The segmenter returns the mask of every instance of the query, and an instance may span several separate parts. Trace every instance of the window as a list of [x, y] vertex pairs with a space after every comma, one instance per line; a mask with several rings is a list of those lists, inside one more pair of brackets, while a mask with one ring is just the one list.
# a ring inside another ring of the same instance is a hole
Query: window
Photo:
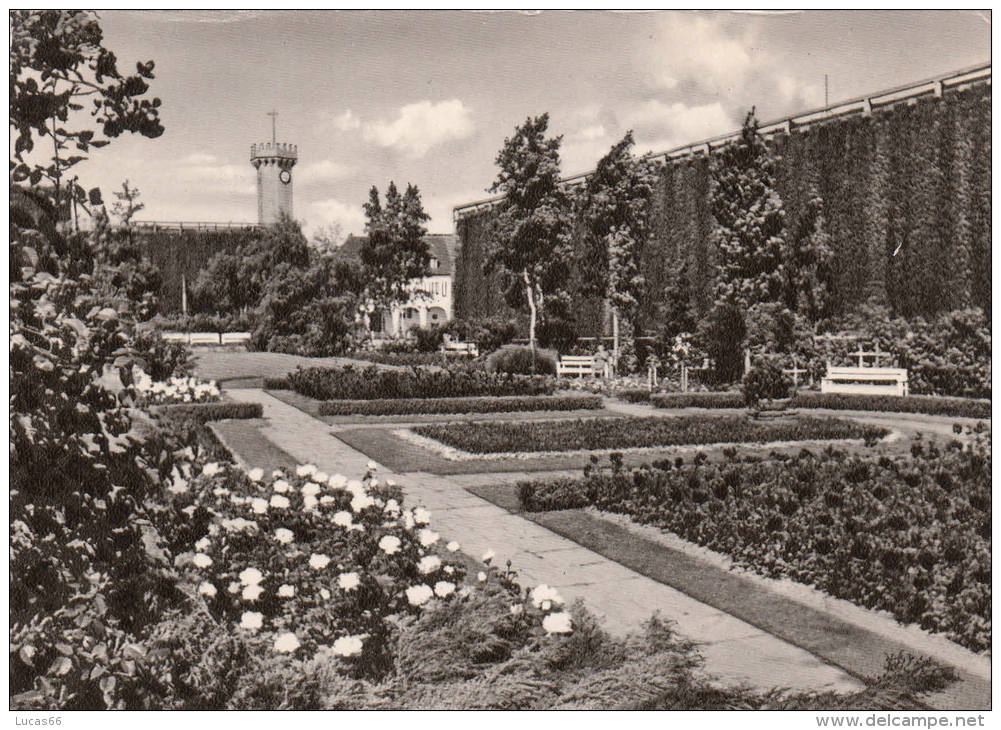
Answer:
[[439, 264], [438, 260], [434, 257], [431, 257], [430, 260], [429, 265], [430, 269], [434, 270], [438, 268]]

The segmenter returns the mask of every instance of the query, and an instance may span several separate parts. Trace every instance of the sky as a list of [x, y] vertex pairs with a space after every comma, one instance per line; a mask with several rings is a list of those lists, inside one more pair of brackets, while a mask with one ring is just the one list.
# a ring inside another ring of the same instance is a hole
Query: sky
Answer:
[[106, 197], [126, 179], [141, 192], [146, 208], [136, 217], [147, 220], [256, 222], [255, 171], [249, 163], [249, 145], [272, 139], [269, 111], [277, 110], [277, 140], [298, 144], [299, 162], [293, 172], [294, 212], [309, 234], [336, 224], [344, 235], [364, 230], [363, 205], [373, 184], [383, 192], [390, 181], [419, 186], [432, 233], [453, 233], [452, 207], [484, 198], [496, 175], [495, 157], [506, 139], [525, 118], [549, 112], [551, 133], [563, 135], [562, 171], [568, 175], [588, 170], [631, 128], [640, 152], [655, 152], [736, 130], [752, 104], [763, 121], [824, 105], [824, 75], [828, 74], [831, 103], [991, 60], [989, 11], [810, 11], [806, 12], [676, 11], [640, 12], [574, 11], [514, 12], [438, 11], [108, 11], [100, 13], [106, 46], [115, 52], [123, 69], [152, 58], [157, 65], [150, 92], [162, 98], [161, 119], [166, 131], [159, 139], [123, 136], [74, 169], [86, 187], [100, 186]]

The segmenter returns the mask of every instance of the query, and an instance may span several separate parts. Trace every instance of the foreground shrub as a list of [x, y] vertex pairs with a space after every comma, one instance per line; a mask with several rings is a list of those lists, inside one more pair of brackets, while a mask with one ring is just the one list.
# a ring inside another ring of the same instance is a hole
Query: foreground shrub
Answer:
[[792, 386], [791, 379], [784, 373], [778, 364], [770, 360], [766, 360], [756, 365], [745, 375], [742, 385], [742, 391], [745, 405], [749, 407], [756, 407], [762, 399], [773, 400], [783, 399], [789, 397]]
[[415, 433], [471, 453], [491, 453], [642, 448], [664, 446], [739, 442], [762, 443], [785, 441], [840, 439], [880, 439], [888, 433], [885, 429], [834, 419], [800, 418], [792, 422], [759, 423], [740, 417], [719, 417], [688, 416], [676, 418], [598, 418], [544, 422], [439, 424], [417, 426], [412, 429]]
[[688, 469], [642, 469], [627, 473], [591, 472], [590, 477], [519, 484], [523, 510], [536, 511], [591, 506], [628, 515], [725, 554], [767, 576], [790, 578], [866, 607], [890, 611], [898, 620], [940, 633], [976, 652], [991, 646], [991, 455], [989, 438], [978, 437], [965, 447], [956, 441], [946, 447], [916, 442], [910, 458], [861, 460], [830, 449], [817, 456], [809, 452], [778, 462], [709, 464]]
[[691, 393], [655, 393], [650, 396], [650, 402], [655, 406], [662, 408], [743, 408], [745, 404], [742, 393], [736, 392], [695, 392]]
[[425, 368], [414, 368], [404, 371], [373, 367], [358, 368], [349, 365], [339, 368], [300, 368], [286, 376], [288, 384], [300, 394], [319, 400], [352, 399], [437, 398], [480, 396], [508, 396], [551, 395], [555, 389], [554, 381], [541, 376], [519, 376], [472, 371], [464, 372]]
[[319, 405], [320, 416], [351, 415], [435, 414], [484, 413], [528, 411], [567, 411], [597, 409], [603, 408], [602, 398], [595, 396], [493, 396], [483, 397], [347, 400], [322, 401]]
[[487, 356], [485, 367], [488, 372], [495, 373], [522, 374], [522, 375], [541, 374], [556, 375], [557, 356], [555, 352], [537, 348], [534, 357], [534, 370], [533, 366], [533, 354], [530, 347], [513, 345], [503, 347]]
[[166, 381], [173, 377], [183, 377], [189, 375], [192, 369], [191, 352], [187, 346], [178, 342], [166, 342], [158, 331], [149, 330], [136, 332], [131, 343], [137, 359], [137, 365], [154, 381]]

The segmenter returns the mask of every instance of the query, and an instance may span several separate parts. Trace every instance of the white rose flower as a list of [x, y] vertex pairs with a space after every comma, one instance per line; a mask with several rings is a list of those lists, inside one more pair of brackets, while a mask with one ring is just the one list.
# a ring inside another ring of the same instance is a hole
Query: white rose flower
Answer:
[[270, 506], [277, 509], [285, 509], [290, 506], [290, 502], [288, 498], [282, 495], [276, 495], [271, 496], [270, 502]]
[[308, 495], [303, 498], [303, 509], [308, 511], [313, 509], [317, 506], [318, 502], [317, 496]]
[[454, 573], [454, 567], [450, 565], [446, 565], [443, 569], [443, 570], [446, 574], [450, 575]]
[[415, 527], [416, 524], [412, 512], [409, 510], [405, 510], [407, 511], [402, 512], [402, 518], [406, 529], [411, 530]]
[[366, 466], [369, 471], [374, 471], [378, 470], [379, 466], [377, 463], [372, 460], [369, 460]]
[[330, 477], [328, 481], [328, 485], [333, 488], [338, 489], [343, 489], [346, 485], [348, 480], [344, 475], [340, 474], [335, 474]]
[[168, 492], [175, 494], [187, 493], [188, 489], [188, 484], [180, 475], [176, 475], [171, 485], [167, 489]]
[[300, 642], [294, 633], [288, 632], [278, 635], [273, 646], [276, 652], [283, 653], [289, 653], [293, 652], [300, 647]]
[[241, 617], [240, 628], [246, 629], [254, 631], [261, 629], [263, 625], [263, 617], [262, 613], [248, 611], [243, 613]]
[[264, 576], [260, 570], [255, 567], [248, 567], [238, 575], [242, 585], [257, 585], [262, 581]]
[[248, 478], [255, 482], [263, 480], [264, 473], [262, 468], [253, 468], [247, 472]]
[[523, 606], [520, 604], [515, 604], [510, 607], [510, 613], [513, 615], [519, 615], [523, 613]]
[[401, 507], [396, 499], [389, 499], [386, 503], [384, 507], [384, 512], [392, 514], [399, 514]]
[[320, 497], [319, 501], [321, 505], [325, 505], [330, 504], [336, 501], [336, 498], [330, 495], [324, 495]]
[[252, 584], [245, 587], [242, 592], [242, 599], [248, 601], [256, 601], [260, 596], [264, 589], [260, 585]]
[[420, 584], [407, 588], [405, 592], [409, 603], [414, 606], [421, 606], [433, 597], [433, 591], [428, 585]]
[[564, 634], [572, 632], [572, 620], [570, 614], [566, 612], [548, 614], [543, 620], [542, 624], [543, 628], [546, 632], [551, 634], [555, 633]]
[[460, 548], [460, 544], [455, 541], [451, 541], [446, 545], [446, 549], [451, 552], [457, 552]]
[[277, 469], [272, 472], [272, 477], [277, 480], [278, 479], [283, 479], [285, 475], [283, 471], [281, 470], [277, 470]]
[[206, 596], [210, 598], [214, 597], [217, 593], [217, 589], [212, 583], [205, 581], [200, 584], [199, 589], [199, 593]]
[[480, 582], [485, 582], [487, 579], [487, 575], [485, 572], [481, 571], [477, 573], [477, 580]]
[[328, 600], [332, 597], [330, 591], [325, 588], [324, 588], [319, 591], [321, 596], [324, 600]]
[[212, 543], [208, 537], [203, 537], [195, 543], [195, 549], [199, 551], [203, 551], [208, 549]]
[[361, 653], [363, 646], [363, 638], [360, 636], [347, 636], [336, 639], [331, 650], [337, 655], [345, 657], [355, 656]]
[[424, 528], [419, 531], [418, 536], [420, 543], [423, 547], [429, 547], [439, 540], [440, 536], [439, 534], [427, 528]]
[[531, 591], [531, 599], [536, 608], [541, 607], [544, 601], [551, 601], [552, 604], [563, 604], [564, 600], [557, 591], [546, 584], [541, 584]]
[[310, 555], [309, 564], [311, 568], [318, 570], [325, 568], [330, 562], [330, 557], [324, 554], [314, 554]]
[[391, 535], [386, 535], [380, 539], [378, 546], [388, 555], [392, 555], [399, 551], [402, 543], [398, 537]]
[[316, 496], [321, 490], [320, 485], [313, 482], [308, 482], [302, 487], [301, 492], [304, 496]]
[[431, 513], [423, 507], [417, 507], [413, 512], [413, 518], [417, 524], [429, 524], [431, 519]]
[[203, 553], [198, 553], [193, 557], [192, 561], [195, 566], [199, 568], [207, 568], [213, 564], [212, 558]]
[[251, 502], [251, 506], [254, 513], [259, 514], [266, 514], [268, 507], [268, 502], [262, 498], [254, 498]]
[[420, 573], [425, 574], [429, 574], [437, 570], [441, 565], [441, 559], [433, 555], [429, 555], [422, 558], [418, 563], [417, 567]]
[[452, 594], [455, 590], [455, 584], [447, 581], [438, 581], [434, 587], [434, 593], [441, 598], [445, 598]]
[[308, 464], [304, 465], [297, 466], [296, 472], [297, 476], [304, 477], [309, 477], [317, 471], [317, 467], [312, 464]]
[[292, 531], [286, 528], [279, 528], [275, 530], [274, 536], [277, 541], [282, 544], [289, 544], [294, 540], [294, 535]]
[[387, 478], [386, 481], [387, 486], [388, 486], [392, 487], [397, 485], [396, 484], [395, 480]]
[[552, 602], [548, 599], [542, 601], [540, 608], [544, 611], [549, 611], [552, 607]]
[[329, 479], [329, 475], [321, 471], [313, 473], [312, 478], [313, 480], [321, 484], [327, 482]]
[[277, 594], [279, 597], [288, 598], [294, 597], [295, 593], [295, 590], [294, 586], [288, 584], [284, 584], [278, 588]]
[[342, 510], [335, 513], [332, 519], [333, 523], [342, 527], [350, 527], [353, 521], [351, 513]]
[[291, 485], [287, 481], [283, 479], [278, 479], [273, 483], [272, 487], [274, 492], [281, 494], [287, 493], [291, 489]]
[[234, 594], [240, 592], [242, 587], [238, 580], [230, 583], [227, 589], [229, 592]]
[[356, 589], [360, 584], [359, 576], [357, 572], [351, 572], [347, 573], [342, 573], [338, 578], [338, 587], [345, 591], [350, 591]]

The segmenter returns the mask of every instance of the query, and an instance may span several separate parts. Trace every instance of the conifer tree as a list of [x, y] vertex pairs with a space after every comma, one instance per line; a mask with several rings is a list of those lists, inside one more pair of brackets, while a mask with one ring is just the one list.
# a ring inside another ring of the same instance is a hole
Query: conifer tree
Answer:
[[746, 308], [758, 302], [779, 301], [783, 293], [784, 281], [782, 270], [784, 216], [783, 203], [774, 185], [776, 160], [758, 132], [758, 124], [752, 107], [745, 120], [740, 138], [729, 144], [712, 159], [710, 165], [712, 211], [715, 221], [714, 233], [719, 257], [719, 266], [714, 287], [717, 300]]
[[808, 190], [808, 199], [795, 227], [787, 236], [788, 242], [784, 249], [782, 267], [786, 281], [783, 302], [789, 310], [803, 314], [814, 321], [829, 314], [833, 282], [833, 271], [834, 255], [824, 213], [823, 202], [818, 193], [815, 184], [811, 183]]

